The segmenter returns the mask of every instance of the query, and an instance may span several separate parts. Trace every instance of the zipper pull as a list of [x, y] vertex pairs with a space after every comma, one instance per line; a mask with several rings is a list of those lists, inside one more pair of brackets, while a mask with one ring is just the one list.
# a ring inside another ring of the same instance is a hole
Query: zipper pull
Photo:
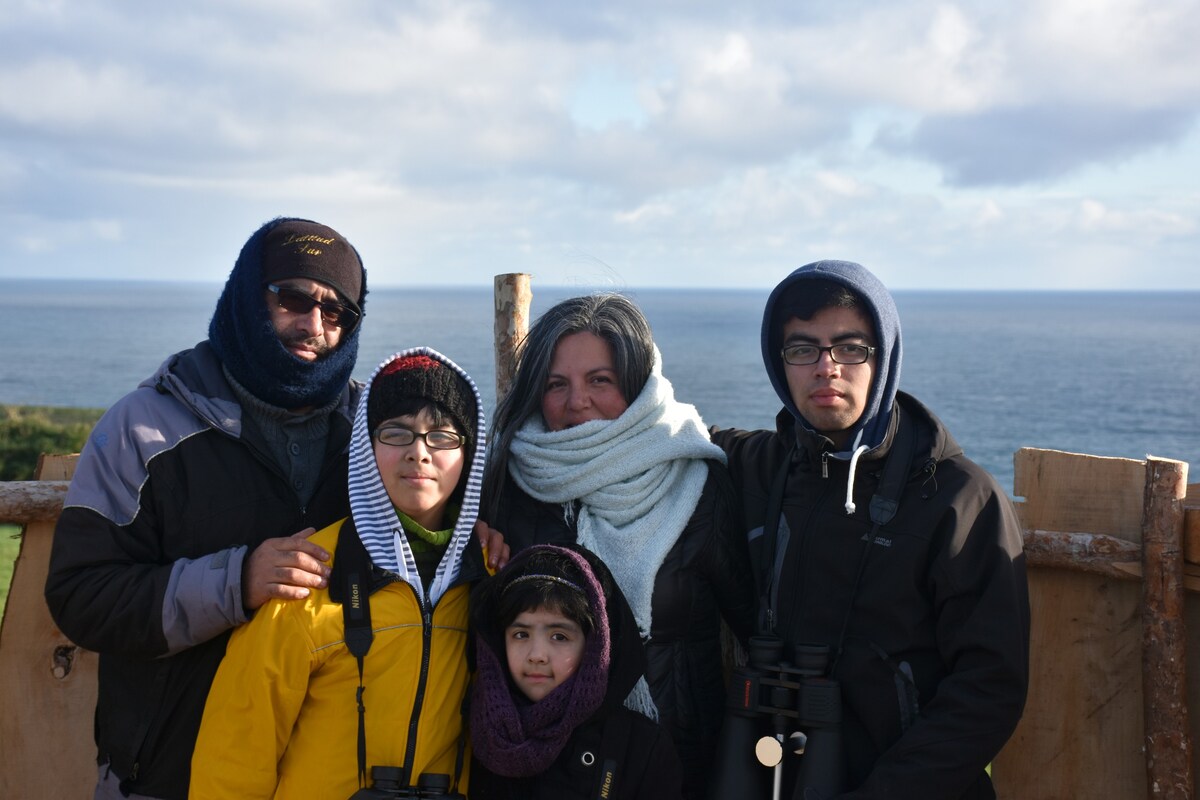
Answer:
[[822, 467], [821, 471], [822, 473], [822, 478], [827, 479], [829, 475], [828, 474], [828, 460], [829, 452], [824, 450], [821, 457]]

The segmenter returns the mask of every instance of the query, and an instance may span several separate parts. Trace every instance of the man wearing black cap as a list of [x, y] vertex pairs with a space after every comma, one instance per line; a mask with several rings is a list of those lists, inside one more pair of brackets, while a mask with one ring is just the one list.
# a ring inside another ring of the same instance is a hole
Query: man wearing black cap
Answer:
[[357, 251], [335, 230], [308, 220], [281, 217], [265, 224], [245, 243], [217, 305], [206, 341], [168, 358], [158, 371], [112, 407], [98, 423], [82, 453], [56, 529], [46, 589], [47, 603], [58, 626], [76, 643], [100, 654], [95, 732], [100, 773], [95, 797], [186, 798], [191, 756], [208, 690], [231, 630], [271, 598], [301, 599], [327, 583], [329, 553], [306, 539], [313, 527], [347, 515], [347, 450], [360, 384], [352, 380], [366, 289], [366, 275]]

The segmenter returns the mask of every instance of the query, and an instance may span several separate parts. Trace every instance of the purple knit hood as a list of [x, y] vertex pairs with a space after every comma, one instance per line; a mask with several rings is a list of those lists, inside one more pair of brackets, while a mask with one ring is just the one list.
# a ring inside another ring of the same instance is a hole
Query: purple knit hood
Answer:
[[[471, 733], [474, 756], [492, 772], [509, 777], [522, 777], [542, 773], [555, 761], [576, 727], [598, 712], [621, 705], [645, 670], [645, 656], [632, 612], [607, 568], [593, 553], [577, 545], [538, 545], [519, 552], [501, 572], [477, 586], [471, 597], [471, 618], [476, 631], [476, 676], [471, 703]], [[492, 613], [505, 589], [512, 581], [531, 573], [546, 574], [528, 562], [541, 551], [562, 554], [574, 565], [576, 574], [555, 576], [583, 588], [595, 623], [586, 643], [579, 667], [573, 675], [535, 704], [528, 701], [508, 676], [503, 629]]]

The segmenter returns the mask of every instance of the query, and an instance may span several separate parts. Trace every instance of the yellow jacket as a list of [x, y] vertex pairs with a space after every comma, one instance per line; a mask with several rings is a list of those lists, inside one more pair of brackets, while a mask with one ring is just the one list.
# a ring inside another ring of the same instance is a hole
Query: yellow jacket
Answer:
[[[192, 800], [271, 798], [324, 798], [346, 800], [357, 790], [358, 663], [345, 646], [342, 605], [331, 601], [328, 590], [318, 590], [302, 601], [270, 601], [232, 636], [208, 698], [193, 760], [190, 793]], [[455, 585], [438, 600], [427, 628], [416, 592], [408, 583], [396, 580], [369, 596], [374, 641], [364, 661], [367, 767], [403, 765], [410, 734], [416, 733], [413, 780], [422, 772], [453, 774], [462, 726], [461, 704], [468, 682], [466, 652], [469, 586]], [[341, 521], [315, 534], [312, 540], [333, 554]], [[458, 791], [467, 792], [466, 768]]]

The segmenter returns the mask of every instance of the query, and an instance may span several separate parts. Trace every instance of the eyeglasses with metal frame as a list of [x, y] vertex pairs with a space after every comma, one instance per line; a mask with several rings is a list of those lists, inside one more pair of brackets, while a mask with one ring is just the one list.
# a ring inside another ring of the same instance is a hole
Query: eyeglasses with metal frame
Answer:
[[877, 347], [851, 343], [836, 344], [829, 346], [820, 346], [804, 343], [798, 343], [784, 346], [781, 350], [781, 356], [786, 363], [798, 366], [812, 365], [818, 363], [822, 353], [828, 352], [832, 361], [839, 364], [848, 365], [855, 365], [865, 363], [876, 351]]
[[442, 429], [435, 429], [420, 433], [404, 426], [392, 424], [379, 426], [374, 433], [375, 440], [382, 444], [391, 446], [402, 447], [411, 445], [419, 438], [423, 440], [427, 448], [435, 450], [454, 450], [463, 447], [467, 441], [466, 437], [454, 431]]
[[361, 315], [356, 311], [340, 302], [330, 301], [321, 301], [295, 288], [268, 283], [266, 289], [276, 295], [277, 305], [290, 313], [309, 314], [315, 306], [320, 308], [322, 323], [329, 326], [350, 330], [358, 323]]

